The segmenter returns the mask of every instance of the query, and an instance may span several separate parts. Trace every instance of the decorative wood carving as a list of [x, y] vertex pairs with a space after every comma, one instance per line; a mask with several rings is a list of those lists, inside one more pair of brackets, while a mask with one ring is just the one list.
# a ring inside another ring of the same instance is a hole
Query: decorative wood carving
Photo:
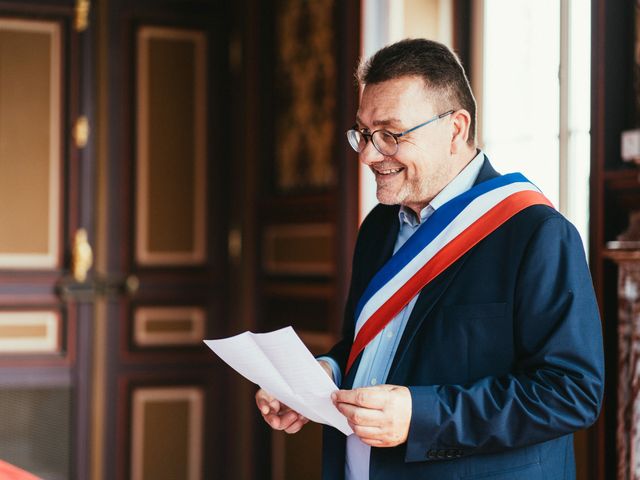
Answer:
[[608, 243], [609, 249], [604, 254], [618, 264], [618, 357], [616, 431], [617, 455], [617, 480], [631, 480], [640, 479], [640, 241], [629, 240], [628, 232], [633, 230], [633, 224], [627, 232], [619, 236], [619, 241]]
[[276, 68], [276, 92], [279, 110], [276, 117], [276, 184], [280, 192], [312, 188], [323, 188], [335, 186], [337, 179], [332, 161], [334, 157], [337, 87], [336, 82], [337, 64], [335, 12], [336, 4], [333, 0], [317, 0], [313, 2], [300, 2], [296, 0], [278, 0], [276, 4], [277, 39]]

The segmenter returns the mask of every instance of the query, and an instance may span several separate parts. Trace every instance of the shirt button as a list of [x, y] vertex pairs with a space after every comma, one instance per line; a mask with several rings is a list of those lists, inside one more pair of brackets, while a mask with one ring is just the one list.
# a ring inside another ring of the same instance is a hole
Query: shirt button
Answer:
[[370, 382], [371, 385], [375, 385], [377, 384], [377, 380], [376, 378], [372, 378]]
[[390, 331], [388, 331], [386, 335], [387, 335], [387, 339], [388, 337], [389, 339], [393, 337], [394, 336], [394, 332]]

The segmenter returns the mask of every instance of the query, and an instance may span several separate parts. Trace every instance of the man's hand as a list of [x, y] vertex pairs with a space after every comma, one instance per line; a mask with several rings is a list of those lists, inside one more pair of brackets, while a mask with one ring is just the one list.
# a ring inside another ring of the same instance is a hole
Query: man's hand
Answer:
[[393, 447], [407, 441], [412, 411], [412, 401], [409, 389], [403, 386], [387, 385], [378, 386], [360, 388], [352, 390], [339, 390], [332, 395], [335, 404], [338, 409], [347, 419], [355, 434], [366, 444], [376, 447]]
[[298, 432], [309, 420], [280, 402], [263, 389], [259, 389], [256, 394], [256, 403], [266, 423], [276, 430], [283, 430], [290, 434]]
[[[264, 419], [273, 429], [282, 430], [290, 434], [298, 432], [309, 420], [280, 402], [263, 389], [259, 389], [255, 396], [257, 406]], [[320, 360], [320, 364], [330, 378], [334, 377], [330, 366], [327, 362]]]

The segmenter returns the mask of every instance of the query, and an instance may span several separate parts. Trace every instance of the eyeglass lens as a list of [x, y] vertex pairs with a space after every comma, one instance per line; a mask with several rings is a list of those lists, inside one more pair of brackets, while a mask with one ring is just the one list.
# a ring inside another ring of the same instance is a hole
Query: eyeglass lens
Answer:
[[354, 150], [359, 153], [365, 148], [367, 142], [363, 134], [359, 131], [355, 129], [351, 129], [347, 131], [347, 136], [349, 143]]
[[372, 137], [372, 141], [377, 150], [384, 155], [392, 155], [396, 153], [397, 149], [397, 141], [395, 137], [388, 132], [383, 130], [379, 130], [374, 133]]
[[[394, 136], [388, 132], [381, 130], [372, 133], [371, 140], [378, 151], [384, 155], [393, 155], [397, 150], [397, 142]], [[366, 136], [356, 129], [352, 129], [347, 132], [348, 140], [352, 148], [359, 153], [363, 151], [366, 146], [367, 142]]]

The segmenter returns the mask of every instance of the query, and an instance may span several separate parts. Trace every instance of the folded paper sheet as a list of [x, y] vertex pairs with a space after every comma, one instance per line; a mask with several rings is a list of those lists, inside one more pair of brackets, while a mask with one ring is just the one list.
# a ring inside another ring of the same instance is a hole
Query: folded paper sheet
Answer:
[[225, 339], [204, 341], [218, 356], [239, 373], [268, 392], [280, 401], [311, 420], [332, 426], [347, 435], [354, 433], [345, 418], [335, 407], [330, 397], [331, 393], [339, 389], [329, 377], [291, 327], [286, 328], [263, 334], [247, 332]]

